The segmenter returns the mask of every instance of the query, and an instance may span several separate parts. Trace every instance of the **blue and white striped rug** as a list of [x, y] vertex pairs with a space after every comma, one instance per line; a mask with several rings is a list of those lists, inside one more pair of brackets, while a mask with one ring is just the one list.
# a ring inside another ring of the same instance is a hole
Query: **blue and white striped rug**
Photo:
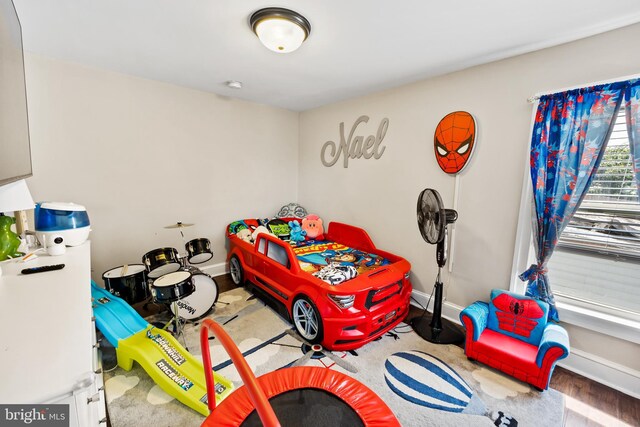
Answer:
[[420, 351], [403, 351], [391, 355], [385, 362], [384, 374], [387, 385], [396, 393], [403, 398], [413, 403], [431, 408], [452, 412], [464, 412], [467, 408], [474, 393], [471, 387], [450, 367], [446, 363], [434, 356]]

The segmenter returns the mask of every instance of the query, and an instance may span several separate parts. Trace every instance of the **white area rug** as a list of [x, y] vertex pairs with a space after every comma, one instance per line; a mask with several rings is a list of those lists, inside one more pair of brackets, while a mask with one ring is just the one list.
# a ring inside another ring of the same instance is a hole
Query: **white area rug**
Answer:
[[[480, 364], [468, 361], [459, 347], [448, 345], [435, 345], [424, 340], [402, 323], [396, 330], [395, 336], [388, 335], [357, 350], [357, 354], [338, 352], [333, 353], [357, 366], [358, 373], [353, 374], [336, 365], [326, 357], [311, 360], [306, 364], [335, 369], [354, 377], [376, 392], [392, 409], [403, 426], [494, 426], [493, 421], [486, 415], [472, 414], [505, 412], [517, 420], [519, 426], [561, 426], [564, 409], [563, 395], [551, 389], [541, 393], [522, 383]], [[235, 289], [220, 296], [219, 302], [209, 317], [221, 323], [227, 322], [224, 327], [243, 352], [248, 351], [247, 360], [257, 376], [286, 366], [303, 356], [300, 341], [284, 332], [292, 326], [258, 299], [249, 299], [250, 295], [243, 289]], [[404, 399], [391, 390], [385, 381], [384, 372], [385, 361], [396, 352], [418, 351], [434, 356], [448, 365], [466, 382], [474, 393], [466, 413], [454, 413], [421, 406]], [[105, 374], [106, 391], [109, 415], [113, 427], [146, 426], [197, 426], [204, 420], [202, 416], [164, 393], [138, 365], [134, 364], [133, 371], [127, 372], [119, 368]], [[199, 354], [199, 323], [185, 326], [186, 344], [192, 354]], [[225, 365], [229, 358], [216, 340], [210, 340], [213, 367]], [[230, 363], [217, 371], [240, 386], [239, 374]], [[276, 337], [281, 337], [266, 345]]]

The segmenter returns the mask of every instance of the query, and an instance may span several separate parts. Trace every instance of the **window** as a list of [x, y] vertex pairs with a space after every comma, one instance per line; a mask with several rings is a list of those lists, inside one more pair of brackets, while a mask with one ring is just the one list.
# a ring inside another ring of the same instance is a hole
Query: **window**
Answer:
[[266, 251], [266, 239], [264, 238], [259, 238], [258, 245], [258, 252], [264, 255]]
[[582, 203], [569, 224], [561, 235], [555, 252], [548, 263], [551, 286], [555, 295], [578, 304], [590, 306], [609, 312], [640, 316], [640, 209], [627, 132], [625, 114], [621, 108], [598, 170]]
[[288, 256], [286, 251], [284, 247], [272, 241], [268, 241], [268, 247], [267, 256], [275, 261], [280, 264], [288, 268], [290, 267]]

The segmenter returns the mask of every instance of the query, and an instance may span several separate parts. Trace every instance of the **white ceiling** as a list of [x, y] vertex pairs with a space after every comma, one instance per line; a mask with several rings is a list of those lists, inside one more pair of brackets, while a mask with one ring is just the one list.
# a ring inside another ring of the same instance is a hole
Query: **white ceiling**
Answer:
[[[426, 0], [281, 0], [274, 2], [259, 0], [13, 0], [22, 23], [25, 50], [46, 56], [252, 101], [300, 111], [480, 64], [578, 39], [640, 21], [640, 1], [636, 0], [446, 0], [437, 2]], [[271, 6], [286, 7], [300, 12], [312, 23], [311, 35], [298, 51], [288, 54], [276, 54], [262, 46], [249, 27], [248, 18], [255, 10]], [[228, 80], [240, 80], [245, 86], [239, 90], [225, 87]]]

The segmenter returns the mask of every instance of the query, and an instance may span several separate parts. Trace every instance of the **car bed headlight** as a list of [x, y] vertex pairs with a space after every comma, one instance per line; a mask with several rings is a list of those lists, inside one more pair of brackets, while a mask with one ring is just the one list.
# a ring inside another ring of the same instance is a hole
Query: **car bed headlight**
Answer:
[[341, 308], [346, 309], [352, 307], [354, 303], [355, 299], [355, 295], [336, 295], [328, 294], [328, 297]]

